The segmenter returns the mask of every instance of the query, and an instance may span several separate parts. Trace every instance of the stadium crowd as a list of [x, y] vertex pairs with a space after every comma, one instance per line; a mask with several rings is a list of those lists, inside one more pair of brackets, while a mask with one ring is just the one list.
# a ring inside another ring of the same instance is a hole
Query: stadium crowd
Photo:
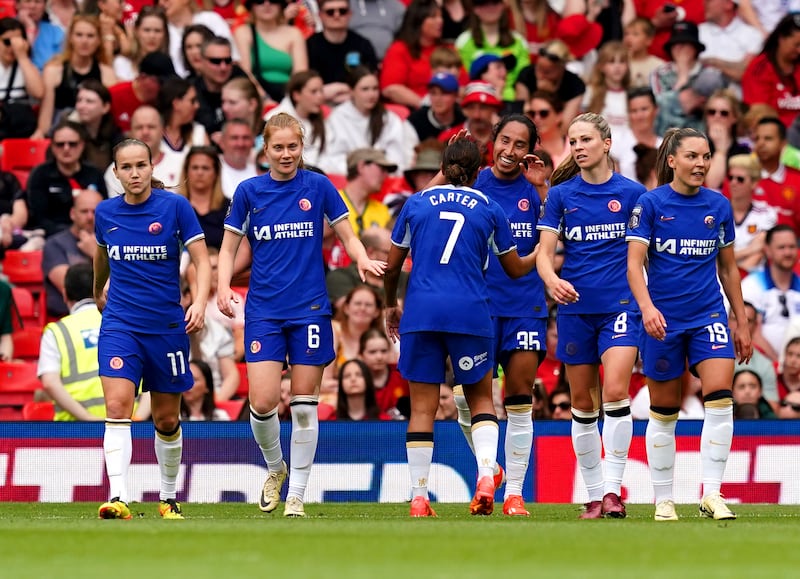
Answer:
[[[220, 313], [213, 295], [224, 224], [236, 188], [243, 180], [271, 171], [263, 150], [265, 122], [283, 112], [294, 116], [304, 128], [304, 167], [329, 176], [349, 211], [349, 223], [371, 259], [385, 261], [392, 246], [390, 231], [406, 200], [436, 177], [445, 145], [466, 129], [478, 145], [485, 166], [495, 165], [495, 126], [508, 115], [523, 114], [535, 127], [535, 152], [550, 173], [571, 155], [569, 127], [581, 112], [601, 114], [611, 131], [610, 159], [617, 173], [652, 190], [656, 185], [656, 153], [669, 127], [694, 128], [708, 136], [711, 156], [704, 184], [729, 199], [735, 226], [734, 256], [741, 275], [747, 320], [730, 318], [731, 327], [747, 322], [756, 350], [749, 364], [738, 364], [732, 384], [736, 418], [800, 418], [800, 271], [797, 236], [800, 232], [800, 23], [800, 3], [781, 0], [365, 0], [159, 0], [3, 1], [0, 28], [0, 143], [4, 160], [0, 174], [0, 253], [41, 257], [42, 312], [24, 323], [42, 334], [37, 357], [13, 351], [20, 313], [8, 283], [0, 282], [0, 359], [37, 359], [43, 399], [53, 400], [55, 420], [102, 420], [102, 390], [92, 368], [93, 345], [80, 338], [100, 327], [81, 265], [95, 259], [94, 210], [100, 201], [124, 193], [113, 169], [112, 148], [128, 136], [149, 145], [156, 177], [169, 190], [190, 200], [210, 252], [212, 279], [204, 329], [191, 337], [191, 369], [195, 385], [185, 396], [180, 415], [187, 420], [248, 420], [243, 303], [247, 298], [251, 252], [246, 239], [235, 256], [233, 318]], [[322, 244], [327, 290], [334, 311], [333, 342], [336, 358], [324, 371], [318, 409], [320, 420], [405, 420], [410, 416], [409, 385], [397, 370], [398, 347], [385, 335], [383, 279], [368, 272], [364, 283], [339, 239], [329, 229]], [[571, 419], [570, 383], [557, 351], [556, 299], [548, 285], [532, 404], [534, 419]], [[700, 380], [687, 371], [681, 379], [681, 418], [704, 417]], [[641, 366], [636, 364], [628, 391], [632, 417], [647, 419], [651, 405]], [[441, 391], [438, 419], [457, 419], [459, 399], [450, 371]], [[184, 308], [191, 304], [194, 270], [186, 256], [182, 264]], [[493, 386], [496, 415], [506, 418], [503, 368]], [[289, 420], [289, 366], [285, 367], [278, 415]], [[137, 403], [136, 418], [147, 419], [151, 403], [144, 394]], [[408, 260], [398, 281], [401, 301], [412, 264]], [[553, 254], [553, 272], [561, 272], [563, 244]], [[38, 162], [13, 164], [28, 149]]]

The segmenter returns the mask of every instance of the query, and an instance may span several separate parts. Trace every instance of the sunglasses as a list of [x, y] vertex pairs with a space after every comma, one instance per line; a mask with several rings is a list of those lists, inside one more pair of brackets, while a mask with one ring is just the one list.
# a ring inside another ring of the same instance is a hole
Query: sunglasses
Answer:
[[2, 38], [2, 42], [6, 47], [10, 47], [11, 45], [11, 38], [5, 37], [7, 38]]
[[737, 175], [728, 175], [728, 180], [732, 182], [736, 182], [742, 184], [746, 181], [746, 177], [745, 176]]
[[714, 116], [718, 115], [724, 118], [728, 118], [731, 114], [731, 111], [723, 109], [716, 109], [710, 108], [706, 110], [707, 116]]
[[780, 401], [780, 406], [785, 407], [790, 407], [793, 411], [798, 412], [800, 412], [800, 404], [797, 404], [789, 402], [785, 400]]
[[537, 116], [542, 119], [547, 119], [550, 115], [551, 111], [548, 109], [544, 109], [540, 110], [530, 110], [525, 114], [530, 118], [534, 120]]
[[53, 141], [52, 146], [58, 149], [71, 148], [76, 148], [80, 145], [80, 141], [65, 141], [57, 142]]
[[324, 9], [323, 12], [325, 14], [329, 17], [344, 16], [348, 15], [350, 12], [349, 6], [345, 8], [332, 8]]
[[556, 408], [557, 408], [563, 411], [566, 411], [571, 409], [571, 403], [569, 402], [561, 402], [557, 404], [550, 404], [550, 408], [551, 412], [556, 410]]
[[231, 65], [234, 60], [230, 57], [206, 57], [206, 60], [213, 65], [218, 66], [222, 64]]
[[777, 297], [782, 309], [780, 313], [782, 317], [786, 318], [790, 318], [790, 313], [787, 304], [787, 299], [785, 294], [781, 294]]
[[547, 59], [554, 63], [558, 63], [562, 61], [561, 57], [555, 54], [548, 52], [545, 47], [539, 49], [538, 55]]
[[503, 3], [503, 0], [476, 0], [472, 3], [474, 7], [485, 6], [495, 6]]

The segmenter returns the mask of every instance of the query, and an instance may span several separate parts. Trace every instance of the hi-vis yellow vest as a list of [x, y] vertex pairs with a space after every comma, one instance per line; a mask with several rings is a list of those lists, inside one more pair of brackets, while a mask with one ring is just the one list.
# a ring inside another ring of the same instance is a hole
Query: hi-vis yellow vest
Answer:
[[[94, 416], [105, 417], [105, 405], [101, 380], [98, 374], [99, 368], [97, 347], [102, 316], [96, 307], [88, 307], [48, 325], [46, 329], [50, 329], [55, 337], [61, 357], [61, 381], [68, 393]], [[54, 421], [76, 421], [75, 417], [56, 405]]]

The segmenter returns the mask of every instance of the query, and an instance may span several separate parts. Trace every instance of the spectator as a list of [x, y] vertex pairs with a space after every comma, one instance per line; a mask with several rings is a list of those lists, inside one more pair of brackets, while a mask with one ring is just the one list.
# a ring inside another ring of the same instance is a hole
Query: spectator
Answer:
[[766, 39], [762, 50], [748, 65], [742, 77], [743, 101], [746, 105], [764, 103], [776, 109], [783, 124], [788, 127], [800, 111], [800, 65], [797, 58], [797, 45], [800, 40], [800, 17], [796, 14], [788, 14], [782, 18]]
[[742, 280], [742, 292], [744, 299], [754, 305], [761, 316], [761, 334], [753, 336], [753, 343], [774, 362], [783, 348], [784, 339], [792, 319], [800, 315], [800, 277], [793, 270], [796, 264], [798, 247], [796, 235], [790, 226], [778, 225], [768, 231], [765, 238], [765, 253], [767, 260], [767, 268], [753, 272]]
[[100, 193], [103, 198], [107, 196], [105, 183], [100, 170], [82, 161], [86, 138], [86, 132], [82, 125], [66, 120], [55, 128], [50, 146], [53, 159], [35, 167], [29, 176], [27, 193], [29, 213], [28, 228], [43, 228], [47, 237], [71, 226], [70, 211], [77, 192], [83, 189], [92, 189]]
[[761, 51], [763, 38], [759, 30], [745, 22], [737, 15], [737, 0], [705, 0], [705, 21], [699, 24], [699, 39], [706, 47], [700, 56], [704, 64], [720, 70], [728, 80], [734, 82], [738, 90], [740, 81], [747, 66], [754, 57]]
[[[778, 407], [779, 397], [776, 371], [773, 362], [762, 353], [759, 349], [754, 347], [752, 359], [746, 364], [740, 364], [737, 360], [733, 371], [750, 370], [757, 374], [761, 382], [763, 395], [772, 406], [774, 411]], [[761, 333], [758, 311], [751, 303], [745, 301], [744, 306], [751, 337]], [[739, 322], [731, 312], [729, 316], [729, 325], [732, 331], [736, 330], [735, 326]]]
[[209, 145], [209, 138], [203, 125], [195, 121], [195, 116], [199, 106], [196, 89], [189, 79], [173, 78], [164, 82], [158, 97], [158, 109], [162, 116], [164, 123], [163, 141], [162, 145], [183, 156], [194, 146]]
[[459, 88], [458, 80], [454, 75], [444, 72], [438, 72], [432, 76], [427, 86], [430, 104], [422, 106], [410, 114], [408, 120], [414, 128], [420, 141], [430, 138], [438, 138], [443, 132], [461, 124], [465, 121], [465, 117], [457, 103]]
[[533, 392], [532, 413], [532, 417], [534, 421], [544, 419], [549, 419], [550, 416], [547, 392], [541, 379], [536, 378], [534, 382]]
[[600, 114], [606, 119], [616, 140], [621, 131], [628, 129], [627, 91], [630, 87], [630, 74], [628, 53], [624, 45], [618, 41], [612, 41], [603, 45], [598, 54], [597, 62], [591, 74], [587, 89], [583, 96], [583, 110]]
[[[168, 188], [174, 188], [178, 186], [184, 158], [163, 145], [163, 121], [159, 113], [153, 106], [143, 105], [136, 109], [130, 120], [130, 136], [147, 144], [152, 153], [153, 171], [154, 178], [160, 181]], [[113, 163], [105, 171], [104, 180], [110, 197], [115, 197], [124, 193], [122, 187], [113, 170]]]
[[325, 122], [326, 140], [325, 155], [319, 159], [320, 168], [328, 173], [345, 174], [347, 167], [347, 155], [356, 149], [370, 147], [383, 150], [387, 158], [395, 165], [395, 169], [404, 170], [410, 165], [414, 147], [418, 142], [412, 126], [392, 112], [386, 110], [380, 99], [378, 80], [375, 74], [362, 65], [352, 70], [348, 81], [352, 91], [351, 99], [337, 106], [330, 114]]
[[193, 386], [181, 396], [180, 419], [186, 421], [228, 421], [232, 419], [227, 412], [215, 406], [212, 372], [208, 364], [201, 360], [192, 360], [189, 365], [193, 378]]
[[[202, 48], [205, 43], [214, 39], [217, 37], [209, 27], [203, 24], [193, 24], [184, 28], [181, 43], [181, 56], [186, 72], [185, 77], [193, 79], [197, 78], [202, 67]], [[232, 51], [234, 47], [231, 40], [227, 39]]]
[[405, 13], [401, 27], [394, 42], [390, 45], [383, 60], [380, 77], [381, 92], [384, 100], [404, 106], [413, 111], [421, 107], [423, 97], [427, 94], [428, 88], [426, 81], [432, 74], [430, 62], [431, 53], [441, 42], [443, 21], [441, 8], [437, 0], [412, 0]]
[[734, 217], [735, 231], [734, 254], [739, 268], [746, 272], [751, 272], [764, 264], [764, 245], [767, 232], [777, 224], [777, 211], [762, 201], [753, 200], [753, 190], [760, 177], [760, 164], [752, 155], [740, 154], [728, 158], [727, 183]]
[[532, 94], [541, 91], [553, 92], [563, 104], [563, 118], [571, 120], [579, 113], [583, 95], [586, 89], [584, 82], [574, 73], [566, 69], [566, 65], [572, 58], [569, 48], [563, 41], [555, 39], [549, 42], [539, 50], [538, 57], [535, 64], [520, 71], [515, 85], [516, 93], [516, 99], [528, 103]]
[[[229, 41], [225, 38], [215, 37], [203, 43], [201, 50], [201, 58], [196, 70], [197, 74], [193, 81], [197, 94], [199, 106], [195, 116], [198, 123], [202, 124], [212, 141], [218, 138], [225, 116], [223, 109], [223, 97], [222, 93], [224, 85], [233, 79], [241, 78], [247, 80], [245, 72], [237, 65], [232, 62], [232, 49]], [[261, 108], [261, 100], [256, 88], [254, 89], [259, 113]], [[246, 120], [253, 120], [253, 113], [248, 117], [242, 117]]]
[[712, 156], [711, 163], [706, 178], [706, 187], [721, 190], [726, 173], [728, 159], [734, 155], [750, 153], [750, 147], [737, 142], [737, 129], [741, 116], [740, 103], [731, 89], [718, 89], [709, 96], [704, 108], [704, 116], [709, 143]]
[[41, 72], [50, 60], [61, 53], [64, 40], [64, 31], [60, 28], [45, 18], [46, 6], [46, 0], [16, 0], [16, 19], [24, 25], [25, 30], [34, 33], [27, 36], [32, 44], [31, 51], [31, 60]]
[[484, 166], [492, 165], [493, 159], [493, 127], [498, 120], [498, 114], [503, 105], [491, 85], [481, 82], [471, 82], [466, 86], [461, 104], [466, 120], [461, 124], [440, 133], [439, 140], [445, 143], [462, 130], [466, 129], [479, 146], [484, 160]]
[[800, 234], [800, 171], [785, 166], [781, 160], [781, 153], [786, 144], [786, 128], [777, 117], [765, 117], [758, 121], [752, 134], [753, 142], [753, 150], [760, 163], [762, 171], [762, 179], [757, 183], [753, 193], [754, 198], [765, 202], [777, 210], [779, 223], [791, 225], [796, 234]]
[[555, 31], [562, 16], [550, 4], [547, 0], [509, 0], [509, 7], [516, 32], [525, 38], [532, 63], [537, 58], [539, 49], [548, 41], [555, 38]]
[[435, 420], [456, 420], [458, 417], [452, 386], [445, 383], [440, 384], [439, 403], [435, 416]]
[[326, 133], [324, 115], [322, 107], [324, 102], [322, 79], [316, 71], [309, 70], [293, 74], [286, 86], [286, 96], [277, 106], [269, 111], [265, 117], [267, 119], [282, 112], [288, 113], [301, 122], [304, 130], [304, 163], [316, 167], [320, 161], [320, 157], [326, 146]]
[[47, 8], [47, 16], [50, 21], [63, 30], [67, 29], [74, 16], [78, 13], [79, 9], [78, 4], [76, 0], [49, 0]]
[[[222, 88], [222, 112], [225, 122], [236, 120], [244, 120], [255, 137], [259, 138], [263, 130], [264, 122], [262, 118], [262, 100], [255, 85], [248, 77], [239, 77], [230, 79]], [[213, 136], [211, 140], [216, 142]], [[258, 145], [254, 145], [258, 150]]]
[[239, 26], [233, 34], [241, 56], [240, 63], [243, 70], [252, 74], [273, 101], [279, 101], [285, 96], [285, 86], [291, 74], [308, 69], [308, 58], [305, 39], [296, 27], [286, 24], [283, 11], [287, 4], [286, 0], [278, 0], [274, 3], [264, 0], [246, 0], [245, 5], [250, 10], [251, 20], [249, 25]]
[[196, 146], [190, 148], [185, 158], [180, 180], [181, 186], [180, 193], [188, 199], [194, 210], [205, 236], [207, 247], [219, 249], [222, 241], [224, 220], [228, 210], [229, 201], [223, 194], [221, 183], [221, 162], [215, 148], [210, 146]]
[[740, 370], [735, 373], [733, 378], [732, 389], [735, 407], [747, 404], [751, 404], [756, 406], [758, 412], [755, 418], [766, 419], [774, 419], [776, 416], [769, 402], [764, 398], [762, 385], [760, 376], [751, 370]]
[[350, 4], [352, 15], [350, 23], [350, 29], [368, 39], [373, 47], [379, 63], [383, 60], [389, 46], [401, 26], [404, 13], [406, 9], [404, 3], [397, 0], [351, 0]]
[[138, 13], [133, 29], [130, 55], [117, 53], [113, 60], [113, 68], [119, 82], [133, 81], [138, 75], [139, 71], [139, 65], [144, 57], [151, 52], [159, 52], [169, 56], [169, 44], [168, 25], [164, 9], [156, 6], [146, 5]]
[[112, 148], [124, 138], [115, 123], [110, 113], [111, 97], [109, 90], [96, 79], [87, 79], [78, 86], [78, 92], [74, 111], [70, 112], [67, 118], [82, 125], [86, 129], [87, 139], [84, 154], [84, 158], [95, 167], [101, 169], [108, 166], [112, 160]]
[[175, 77], [175, 70], [169, 57], [161, 52], [152, 52], [144, 56], [139, 64], [138, 76], [132, 81], [118, 83], [109, 89], [112, 98], [111, 107], [111, 113], [120, 131], [127, 132], [131, 130], [131, 119], [135, 111], [143, 105], [157, 106], [159, 91], [166, 80]]
[[365, 66], [371, 70], [378, 70], [378, 63], [373, 46], [365, 37], [348, 28], [352, 17], [352, 12], [347, 0], [319, 0], [319, 13], [322, 26], [322, 30], [309, 37], [306, 42], [310, 69], [318, 72], [324, 84], [323, 89], [324, 101], [336, 106], [350, 98], [350, 88], [347, 83], [347, 70], [356, 66]]
[[359, 358], [364, 362], [371, 372], [375, 389], [376, 402], [381, 412], [395, 419], [406, 419], [399, 408], [402, 404], [402, 399], [408, 400], [409, 388], [408, 381], [401, 376], [397, 368], [394, 351], [388, 338], [381, 329], [370, 329], [363, 333], [359, 342]]
[[[415, 161], [411, 168], [407, 169], [404, 173], [405, 179], [412, 193], [420, 191], [425, 188], [430, 181], [434, 178], [441, 168], [442, 153], [444, 149], [443, 145], [439, 140], [429, 139], [420, 143], [417, 147], [417, 153]], [[390, 205], [390, 212], [397, 212], [400, 210]], [[384, 202], [388, 201], [388, 197]]]
[[27, 138], [37, 129], [37, 117], [31, 105], [33, 99], [38, 100], [44, 96], [44, 85], [41, 73], [30, 59], [30, 46], [23, 26], [19, 21], [12, 18], [1, 18], [0, 23], [0, 78], [0, 90], [3, 90], [0, 106], [0, 141], [6, 138]]
[[623, 43], [628, 51], [631, 82], [631, 88], [645, 87], [649, 89], [651, 75], [655, 69], [666, 62], [650, 52], [655, 33], [655, 28], [652, 22], [645, 18], [637, 17], [625, 26], [624, 30]]
[[567, 389], [556, 389], [549, 394], [549, 407], [552, 420], [572, 420], [571, 409], [571, 404], [570, 391]]
[[380, 412], [375, 399], [375, 390], [371, 374], [365, 363], [358, 359], [350, 359], [342, 365], [339, 372], [336, 420], [345, 421], [384, 420], [389, 418]]
[[99, 367], [97, 349], [101, 318], [93, 297], [93, 271], [91, 262], [70, 265], [61, 272], [63, 299], [68, 306], [68, 313], [58, 321], [47, 325], [42, 336], [37, 372], [46, 392], [54, 401], [56, 408], [54, 421], [102, 421], [106, 416], [102, 385], [98, 373]]
[[[163, 7], [167, 16], [170, 45], [169, 53], [178, 75], [184, 77], [188, 76], [188, 71], [181, 57], [184, 53], [182, 44], [184, 29], [192, 25], [204, 25], [212, 31], [214, 35], [223, 37], [234, 43], [230, 28], [223, 18], [214, 12], [208, 11], [201, 11], [195, 0], [159, 0], [156, 4]], [[234, 61], [240, 61], [240, 56], [234, 45], [232, 54]]]
[[704, 65], [699, 59], [699, 54], [705, 50], [705, 45], [699, 41], [697, 25], [693, 23], [681, 21], [674, 25], [672, 33], [664, 47], [670, 61], [657, 68], [653, 73], [651, 83], [659, 108], [656, 124], [656, 133], [663, 134], [669, 127], [686, 127], [702, 130], [702, 108], [706, 103], [706, 99], [715, 89], [724, 87], [726, 82], [718, 70]]
[[91, 78], [99, 81], [107, 87], [116, 83], [116, 77], [106, 58], [102, 47], [99, 21], [96, 17], [85, 15], [78, 15], [71, 21], [63, 54], [46, 65], [43, 72], [44, 92], [39, 111], [38, 126], [31, 138], [44, 138], [64, 110], [74, 108], [76, 101], [77, 88], [83, 81]]
[[800, 419], [800, 392], [790, 392], [780, 403], [780, 408], [778, 412], [778, 417], [781, 419]]
[[6, 249], [14, 249], [24, 244], [27, 239], [21, 232], [28, 220], [28, 212], [25, 192], [22, 188], [17, 178], [13, 173], [0, 170], [0, 260]]
[[13, 331], [12, 320], [12, 302], [13, 300], [11, 286], [5, 281], [0, 278], [0, 361], [13, 361], [14, 349], [12, 335]]
[[767, 37], [771, 31], [775, 29], [781, 18], [790, 12], [797, 9], [793, 1], [779, 0], [759, 0], [755, 2], [751, 0], [737, 0], [739, 14], [742, 19], [749, 24], [759, 30], [763, 38]]
[[257, 176], [255, 164], [251, 157], [254, 146], [254, 137], [250, 123], [246, 120], [234, 119], [225, 122], [218, 145], [222, 152], [220, 158], [222, 170], [221, 177], [223, 194], [229, 199], [233, 197], [236, 188], [241, 181]]
[[[484, 54], [473, 60], [469, 73], [470, 81], [481, 81], [490, 84], [499, 96], [504, 94], [508, 76], [508, 70], [514, 68], [515, 59], [513, 55], [507, 55], [503, 58], [495, 54]], [[516, 104], [503, 98], [504, 104], [504, 110], [513, 111]]]
[[558, 167], [570, 154], [570, 148], [564, 132], [564, 119], [566, 119], [564, 105], [553, 92], [538, 91], [533, 93], [525, 111], [526, 116], [535, 124], [539, 137], [539, 147], [545, 151], [551, 158], [554, 166]]
[[704, 2], [674, 2], [674, 0], [636, 0], [635, 5], [637, 15], [650, 21], [655, 28], [655, 35], [650, 46], [651, 53], [660, 58], [669, 59], [669, 49], [667, 45], [675, 24], [684, 21], [696, 24], [704, 21]]
[[782, 351], [783, 359], [781, 364], [782, 368], [777, 380], [778, 390], [778, 396], [782, 401], [792, 392], [800, 391], [800, 337], [794, 335], [790, 335]]
[[80, 263], [92, 263], [97, 245], [94, 233], [94, 215], [96, 207], [103, 198], [97, 191], [82, 188], [73, 199], [74, 203], [69, 214], [71, 224], [68, 228], [52, 235], [46, 240], [43, 251], [42, 268], [45, 280], [44, 284], [47, 298], [47, 315], [53, 318], [59, 318], [69, 313], [69, 307], [64, 298], [66, 274], [71, 266]]
[[384, 181], [389, 173], [393, 173], [397, 170], [397, 166], [387, 159], [385, 155], [380, 150], [372, 148], [362, 148], [350, 152], [347, 157], [347, 181], [344, 188], [340, 192], [348, 208], [351, 225], [356, 235], [360, 236], [364, 231], [373, 227], [388, 227], [391, 218], [387, 207], [382, 203], [370, 197], [381, 191]]
[[504, 101], [515, 101], [515, 85], [522, 70], [531, 64], [526, 40], [519, 33], [512, 29], [506, 3], [502, 0], [473, 0], [473, 11], [470, 17], [469, 26], [456, 40], [456, 47], [460, 54], [465, 68], [471, 69], [473, 62], [483, 54], [492, 53], [504, 56], [514, 56], [514, 66], [509, 68], [504, 91], [497, 96]]
[[[620, 171], [626, 176], [633, 178], [646, 185], [652, 170], [655, 166], [655, 151], [661, 143], [662, 139], [655, 131], [655, 122], [658, 112], [655, 96], [649, 86], [645, 87], [638, 87], [628, 91], [627, 97], [628, 103], [629, 126], [634, 142], [633, 148], [636, 155], [634, 175], [628, 174], [631, 168], [621, 164]], [[625, 158], [628, 154], [624, 149], [620, 153], [620, 158]]]
[[[123, 24], [123, 16], [124, 4], [119, 0], [84, 0], [81, 9], [81, 13], [97, 16], [99, 21], [103, 48], [107, 63], [113, 63], [116, 54], [131, 54], [132, 43]], [[78, 6], [75, 0], [68, 0], [73, 10]], [[65, 22], [71, 21], [74, 14]], [[55, 5], [51, 0], [51, 8]]]
[[457, 37], [466, 30], [469, 21], [470, 11], [472, 7], [470, 3], [462, 0], [443, 0], [441, 5], [442, 9], [443, 26], [442, 33], [442, 42], [450, 44], [454, 43]]

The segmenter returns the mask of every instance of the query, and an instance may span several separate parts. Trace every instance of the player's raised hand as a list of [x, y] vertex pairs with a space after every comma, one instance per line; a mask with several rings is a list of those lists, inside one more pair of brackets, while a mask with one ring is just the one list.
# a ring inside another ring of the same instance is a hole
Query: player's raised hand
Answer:
[[448, 146], [460, 140], [464, 139], [473, 140], [471, 135], [468, 129], [464, 128], [458, 131], [455, 135], [451, 136], [448, 142]]
[[359, 259], [357, 266], [360, 278], [362, 282], [366, 282], [366, 272], [369, 272], [379, 277], [383, 275], [387, 266], [387, 262], [379, 260], [374, 260], [370, 259], [365, 256], [363, 259]]
[[519, 164], [527, 181], [538, 188], [546, 185], [547, 177], [547, 172], [544, 161], [542, 161], [537, 155], [530, 153], [525, 155], [522, 162]]

